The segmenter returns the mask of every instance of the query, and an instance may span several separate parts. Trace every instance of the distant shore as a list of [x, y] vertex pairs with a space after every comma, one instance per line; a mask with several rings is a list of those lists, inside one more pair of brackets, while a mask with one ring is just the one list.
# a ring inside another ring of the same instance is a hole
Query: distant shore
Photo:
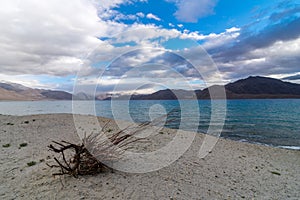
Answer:
[[[45, 163], [51, 160], [53, 153], [48, 151], [47, 146], [53, 140], [66, 140], [71, 142], [80, 143], [76, 131], [71, 114], [50, 114], [48, 115], [13, 116], [0, 115], [1, 168], [0, 187], [0, 199], [113, 199], [238, 199], [299, 199], [300, 177], [300, 151], [282, 149], [232, 141], [223, 139], [219, 139], [217, 144], [209, 155], [202, 159], [197, 158], [197, 154], [202, 143], [204, 135], [198, 134], [189, 150], [179, 159], [169, 166], [158, 171], [142, 174], [132, 174], [117, 171], [113, 173], [109, 172], [93, 176], [81, 177], [77, 179], [70, 177], [52, 177], [52, 173], [58, 169], [50, 169]], [[147, 151], [153, 151], [155, 147], [161, 146], [169, 142], [174, 135], [173, 130], [165, 129], [163, 131], [148, 138], [149, 142], [142, 148]], [[106, 123], [109, 119], [99, 118], [99, 122]], [[118, 127], [108, 126], [112, 131], [116, 131]], [[27, 165], [31, 162], [36, 162], [32, 167]], [[182, 131], [183, 135], [192, 133]], [[88, 121], [90, 116], [86, 116]], [[61, 180], [64, 186], [62, 188]]]

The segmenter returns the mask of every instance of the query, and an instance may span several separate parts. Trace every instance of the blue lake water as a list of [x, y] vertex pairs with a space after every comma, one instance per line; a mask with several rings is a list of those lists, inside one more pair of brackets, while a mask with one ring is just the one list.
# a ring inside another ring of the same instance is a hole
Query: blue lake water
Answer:
[[[0, 114], [19, 115], [45, 114], [52, 113], [66, 113], [89, 114], [111, 118], [126, 120], [130, 119], [136, 122], [142, 122], [151, 120], [168, 112], [172, 111], [168, 117], [169, 122], [165, 126], [172, 128], [176, 128], [213, 134], [221, 130], [221, 137], [247, 142], [265, 144], [273, 146], [296, 149], [300, 149], [300, 99], [265, 99], [263, 100], [237, 100], [217, 101], [214, 103], [208, 100], [201, 100], [197, 101], [189, 100], [182, 100], [178, 101], [174, 100], [136, 101], [98, 101], [94, 102], [90, 101], [77, 101], [72, 105], [72, 101], [36, 101], [14, 102], [0, 102]], [[223, 121], [225, 122], [223, 127]]]

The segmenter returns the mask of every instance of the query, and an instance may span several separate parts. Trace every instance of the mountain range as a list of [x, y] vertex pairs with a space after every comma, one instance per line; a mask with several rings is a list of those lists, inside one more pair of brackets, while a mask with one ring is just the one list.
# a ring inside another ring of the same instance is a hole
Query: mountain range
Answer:
[[0, 100], [13, 100], [17, 101], [42, 100], [72, 100], [72, 94], [68, 93], [68, 92], [52, 90], [36, 89], [30, 88], [19, 84], [13, 83], [0, 83]]
[[[300, 84], [291, 83], [282, 81], [277, 79], [270, 78], [257, 76], [250, 76], [250, 77], [236, 81], [237, 82], [230, 83], [224, 86], [226, 93], [227, 99], [256, 99], [277, 98], [300, 98]], [[210, 97], [208, 90], [208, 88], [205, 89], [195, 91], [198, 99], [209, 99]], [[219, 86], [211, 86], [214, 87], [221, 87]]]
[[[230, 99], [240, 99], [285, 98], [300, 98], [300, 84], [286, 82], [276, 79], [257, 76], [251, 76], [247, 78], [239, 80], [235, 82], [227, 84], [224, 86], [227, 98]], [[41, 100], [72, 100], [72, 98], [78, 100], [90, 100], [94, 98], [92, 96], [84, 93], [73, 94], [63, 91], [54, 90], [36, 89], [31, 88], [15, 83], [0, 83], [0, 100], [13, 100], [18, 101]], [[124, 96], [112, 97], [118, 100], [126, 99], [137, 100], [173, 100], [178, 98], [181, 99], [210, 99], [209, 89], [213, 88], [215, 90], [221, 89], [223, 86], [216, 85], [200, 90], [191, 91], [183, 90], [169, 90], [171, 89], [161, 90], [151, 94]], [[106, 98], [102, 96], [96, 97], [96, 100], [111, 100], [111, 97]]]
[[[141, 95], [133, 95], [129, 98], [132, 100], [165, 100], [186, 99], [210, 99], [209, 90], [217, 91], [223, 89], [225, 89], [227, 99], [255, 99], [278, 98], [300, 98], [300, 84], [291, 83], [282, 81], [278, 79], [264, 77], [258, 76], [251, 76], [247, 78], [239, 80], [235, 82], [224, 85], [226, 86], [214, 85], [206, 89], [200, 90], [191, 91], [181, 90], [169, 90], [171, 89], [161, 90], [151, 94]], [[128, 99], [128, 96], [120, 96], [118, 97], [114, 97], [114, 99]], [[214, 98], [223, 98], [223, 96], [217, 96]], [[109, 100], [112, 98], [108, 98], [105, 100]]]

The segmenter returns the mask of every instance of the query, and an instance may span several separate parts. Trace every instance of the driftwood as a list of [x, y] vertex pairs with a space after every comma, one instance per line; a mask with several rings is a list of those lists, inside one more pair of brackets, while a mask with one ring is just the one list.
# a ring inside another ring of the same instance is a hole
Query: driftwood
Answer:
[[[54, 141], [52, 142], [60, 146], [59, 148], [54, 147], [52, 144], [48, 146], [50, 150], [54, 151], [56, 153], [60, 153], [62, 156], [62, 161], [59, 161], [55, 156], [54, 159], [58, 165], [48, 165], [51, 167], [56, 167], [60, 168], [61, 172], [59, 173], [55, 173], [52, 175], [62, 175], [66, 174], [71, 175], [75, 177], [78, 177], [78, 175], [91, 175], [96, 174], [102, 171], [106, 168], [110, 168], [105, 165], [97, 160], [94, 156], [92, 156], [89, 152], [84, 146], [82, 143], [82, 145], [78, 145], [63, 141], [61, 143]], [[66, 158], [65, 151], [67, 150], [72, 150], [74, 154], [73, 155], [71, 159], [67, 160]]]
[[57, 142], [52, 140], [53, 144], [48, 145], [49, 150], [50, 150], [61, 155], [60, 161], [57, 157], [53, 157], [57, 165], [47, 165], [53, 167], [60, 168], [60, 173], [55, 173], [52, 175], [63, 175], [67, 174], [76, 177], [80, 175], [93, 175], [102, 172], [106, 169], [113, 170], [109, 166], [104, 163], [116, 161], [124, 151], [128, 149], [127, 147], [132, 143], [141, 139], [132, 137], [136, 132], [126, 133], [122, 130], [112, 134], [108, 137], [102, 137], [108, 133], [92, 134], [84, 139], [81, 145], [74, 144], [66, 141]]
[[131, 148], [131, 144], [139, 140], [143, 139], [134, 137], [137, 134], [141, 132], [150, 127], [153, 129], [154, 126], [159, 127], [163, 126], [173, 121], [173, 119], [167, 119], [166, 122], [162, 119], [169, 116], [172, 111], [165, 115], [153, 120], [152, 122], [145, 122], [135, 126], [131, 125], [124, 129], [113, 133], [109, 133], [104, 131], [108, 125], [109, 122], [105, 124], [100, 132], [96, 134], [94, 133], [84, 137], [82, 144], [79, 145], [64, 141], [59, 142], [55, 141], [47, 147], [54, 152], [60, 154], [61, 159], [54, 157], [56, 165], [52, 165], [46, 164], [50, 167], [60, 168], [60, 173], [55, 173], [52, 175], [70, 175], [76, 177], [80, 175], [92, 175], [97, 174], [104, 171], [108, 169], [109, 170], [113, 171], [113, 169], [105, 163], [113, 162], [120, 158], [121, 155], [127, 150]]

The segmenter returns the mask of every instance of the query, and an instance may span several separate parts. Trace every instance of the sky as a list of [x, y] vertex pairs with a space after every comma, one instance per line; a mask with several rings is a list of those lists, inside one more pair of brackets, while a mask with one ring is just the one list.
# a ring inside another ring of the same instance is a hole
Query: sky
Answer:
[[19, 83], [29, 87], [91, 93], [95, 91], [99, 93], [150, 93], [164, 88], [179, 89], [200, 89], [215, 84], [223, 84], [251, 76], [264, 76], [276, 78], [291, 82], [300, 83], [300, 1], [282, 0], [165, 0], [53, 0], [49, 1], [31, 0], [11, 0], [2, 2], [0, 9], [0, 81]]

